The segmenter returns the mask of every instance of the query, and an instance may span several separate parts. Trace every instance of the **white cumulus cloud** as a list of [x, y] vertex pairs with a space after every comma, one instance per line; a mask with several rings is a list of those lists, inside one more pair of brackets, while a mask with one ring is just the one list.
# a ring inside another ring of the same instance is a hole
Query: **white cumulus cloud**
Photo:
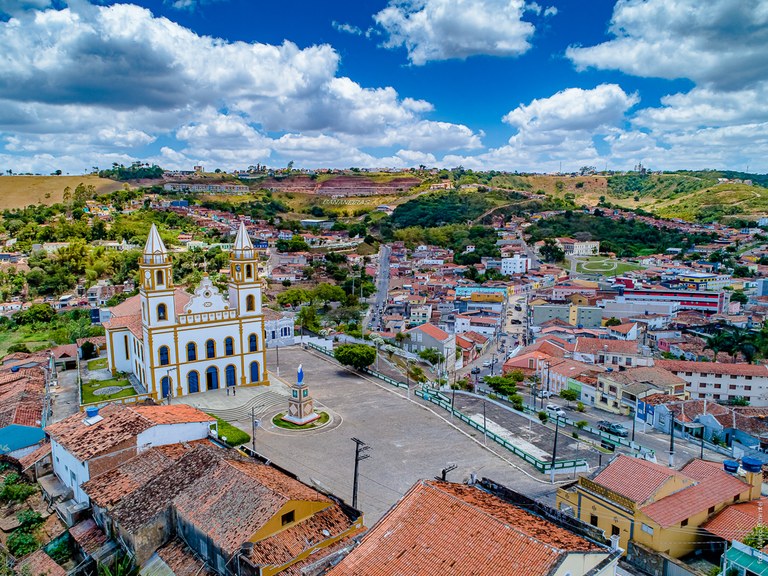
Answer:
[[531, 46], [530, 39], [534, 32], [534, 25], [522, 19], [527, 7], [524, 0], [390, 0], [389, 5], [374, 16], [375, 21], [386, 32], [385, 46], [391, 48], [403, 46], [407, 49], [409, 60], [416, 65], [422, 65], [430, 61], [465, 58], [476, 55], [515, 56], [525, 53]]

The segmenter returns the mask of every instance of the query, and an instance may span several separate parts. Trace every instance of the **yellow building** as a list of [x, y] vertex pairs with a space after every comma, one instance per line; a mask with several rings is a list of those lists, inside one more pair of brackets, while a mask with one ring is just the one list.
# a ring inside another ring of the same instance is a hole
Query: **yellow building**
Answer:
[[749, 501], [760, 497], [762, 473], [747, 472], [745, 478], [725, 472], [721, 464], [698, 459], [693, 459], [679, 471], [640, 459], [621, 455], [592, 477], [580, 477], [578, 481], [557, 491], [557, 505], [560, 510], [571, 510], [577, 518], [603, 530], [607, 537], [618, 536], [620, 547], [626, 551], [630, 541], [675, 558], [680, 558], [694, 550], [700, 537], [699, 527], [714, 515], [733, 503]]

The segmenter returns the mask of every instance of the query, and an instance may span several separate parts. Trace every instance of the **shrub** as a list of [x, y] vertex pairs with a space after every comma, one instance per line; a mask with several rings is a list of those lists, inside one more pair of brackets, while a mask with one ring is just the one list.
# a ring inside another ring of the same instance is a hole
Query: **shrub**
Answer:
[[572, 436], [574, 439], [578, 439], [579, 437], [579, 436], [578, 432], [574, 431], [572, 432]]
[[20, 523], [19, 529], [29, 532], [32, 532], [38, 526], [44, 522], [39, 512], [32, 510], [25, 510], [18, 513], [17, 518]]
[[585, 420], [576, 421], [574, 425], [580, 430], [581, 430], [587, 426], [588, 426], [588, 422]]
[[581, 413], [583, 413], [585, 410], [585, 405], [582, 403], [584, 402], [579, 401], [576, 406], [576, 410]]
[[0, 491], [0, 501], [9, 502], [23, 502], [38, 490], [35, 486], [21, 482], [20, 476], [16, 473], [11, 473], [6, 478]]
[[37, 549], [39, 544], [34, 535], [21, 529], [17, 529], [9, 535], [7, 542], [7, 546], [12, 555], [17, 557], [21, 557], [31, 553]]
[[544, 411], [543, 410], [538, 412], [538, 417], [542, 424], [546, 424], [548, 420], [548, 414]]

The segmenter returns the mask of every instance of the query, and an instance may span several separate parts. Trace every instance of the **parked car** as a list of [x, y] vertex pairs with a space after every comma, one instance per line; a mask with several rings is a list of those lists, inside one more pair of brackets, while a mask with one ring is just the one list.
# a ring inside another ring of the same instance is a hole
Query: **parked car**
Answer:
[[555, 415], [559, 417], [566, 417], [566, 413], [561, 407], [554, 404], [547, 404], [545, 408], [551, 415]]
[[553, 393], [547, 390], [540, 390], [536, 392], [536, 396], [539, 398], [548, 398], [554, 395], [553, 394]]
[[621, 424], [608, 421], [604, 420], [600, 420], [597, 424], [599, 430], [618, 436], [623, 438], [628, 436], [628, 430]]
[[473, 367], [471, 370], [471, 374], [479, 374], [481, 371], [480, 367]]
[[492, 361], [490, 360], [485, 360], [482, 364], [483, 367], [491, 367], [492, 365]]

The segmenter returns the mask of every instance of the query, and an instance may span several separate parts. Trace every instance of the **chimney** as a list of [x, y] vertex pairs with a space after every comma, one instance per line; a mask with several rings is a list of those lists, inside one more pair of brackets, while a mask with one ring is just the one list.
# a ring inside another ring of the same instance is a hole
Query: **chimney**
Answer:
[[620, 550], [619, 543], [620, 539], [620, 535], [612, 535], [610, 538], [610, 548], [612, 551], [616, 551]]

